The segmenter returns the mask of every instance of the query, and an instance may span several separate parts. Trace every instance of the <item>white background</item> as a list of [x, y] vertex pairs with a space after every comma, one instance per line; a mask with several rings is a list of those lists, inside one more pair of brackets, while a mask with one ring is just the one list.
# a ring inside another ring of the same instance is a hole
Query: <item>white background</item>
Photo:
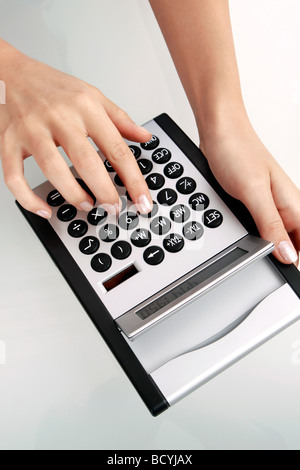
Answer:
[[[152, 418], [81, 307], [33, 233], [15, 207], [13, 198], [5, 187], [2, 178], [0, 190], [2, 219], [0, 253], [1, 266], [0, 329], [1, 354], [0, 363], [0, 449], [28, 448], [163, 449], [203, 449], [300, 448], [299, 378], [300, 374], [300, 327], [298, 323], [196, 392], [158, 418]], [[127, 111], [138, 124], [166, 111], [196, 143], [198, 138], [192, 114], [160, 32], [147, 1], [141, 0], [1, 0], [0, 5], [0, 36], [31, 56], [92, 83]], [[299, 147], [300, 73], [299, 49], [300, 39], [300, 2], [296, 0], [230, 0], [231, 14], [245, 102], [253, 124], [263, 141], [296, 184], [300, 187]], [[33, 188], [44, 179], [32, 159], [26, 163], [26, 175]]]

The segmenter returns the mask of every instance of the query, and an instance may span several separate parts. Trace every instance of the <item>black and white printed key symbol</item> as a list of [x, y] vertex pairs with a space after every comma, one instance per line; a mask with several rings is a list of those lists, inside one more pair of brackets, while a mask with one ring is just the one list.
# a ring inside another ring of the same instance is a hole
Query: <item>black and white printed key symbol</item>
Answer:
[[191, 221], [186, 224], [183, 228], [183, 234], [186, 239], [193, 241], [197, 240], [203, 236], [204, 232], [204, 230], [202, 226], [199, 222], [195, 221]]
[[171, 158], [171, 153], [168, 149], [164, 148], [158, 148], [152, 155], [152, 160], [156, 163], [160, 164], [164, 164], [168, 162]]
[[178, 223], [182, 223], [188, 220], [190, 216], [190, 211], [188, 207], [182, 204], [178, 204], [172, 208], [170, 212], [170, 216], [172, 220]]
[[142, 159], [138, 161], [138, 163], [139, 167], [143, 175], [145, 175], [151, 172], [153, 167], [153, 165], [151, 161], [147, 159]]
[[179, 180], [176, 185], [176, 189], [182, 194], [190, 194], [194, 192], [196, 188], [196, 181], [189, 177], [184, 177]]
[[119, 236], [119, 228], [116, 226], [112, 224], [107, 224], [99, 230], [99, 235], [102, 241], [108, 242], [112, 242], [116, 240]]
[[131, 245], [126, 241], [122, 240], [121, 241], [117, 241], [112, 247], [111, 249], [111, 253], [113, 257], [119, 260], [123, 260], [129, 257], [132, 251]]
[[112, 262], [111, 258], [108, 254], [104, 253], [99, 253], [92, 258], [91, 262], [91, 266], [95, 271], [100, 273], [103, 272], [107, 271], [111, 266]]
[[182, 250], [184, 246], [184, 240], [182, 236], [181, 235], [172, 233], [173, 234], [170, 234], [164, 239], [163, 244], [164, 248], [169, 252], [172, 253], [176, 253]]
[[176, 179], [180, 177], [183, 173], [184, 169], [182, 165], [180, 163], [176, 162], [172, 163], [170, 163], [165, 166], [164, 171], [165, 176], [166, 176], [172, 179]]
[[164, 253], [163, 249], [157, 246], [151, 246], [145, 250], [143, 257], [144, 257], [144, 261], [148, 264], [154, 266], [160, 264], [164, 259]]
[[158, 202], [163, 205], [171, 206], [171, 205], [175, 204], [175, 203], [177, 199], [177, 192], [170, 188], [166, 188], [161, 191], [160, 192], [157, 197]]
[[70, 205], [63, 205], [58, 209], [57, 216], [59, 220], [64, 222], [68, 222], [75, 218], [77, 214], [77, 210], [74, 206]]
[[222, 223], [223, 221], [223, 217], [221, 213], [217, 210], [213, 209], [206, 211], [203, 216], [203, 220], [206, 227], [211, 228], [215, 228], [219, 227]]
[[82, 239], [79, 245], [79, 248], [82, 253], [88, 255], [93, 254], [99, 249], [100, 243], [97, 237], [84, 237], [86, 238]]
[[147, 246], [151, 241], [151, 235], [149, 231], [145, 229], [138, 229], [132, 233], [131, 237], [131, 241], [133, 245], [140, 248], [143, 247]]
[[108, 216], [108, 214], [105, 210], [105, 209], [101, 207], [98, 207], [93, 209], [90, 211], [87, 218], [88, 218], [88, 222], [92, 225], [96, 226], [105, 221]]
[[202, 211], [206, 209], [209, 206], [210, 202], [210, 201], [207, 195], [203, 193], [196, 193], [192, 195], [189, 200], [189, 204], [192, 209], [196, 211]]
[[51, 191], [47, 198], [47, 201], [49, 205], [53, 207], [57, 207], [61, 205], [65, 202], [65, 200], [62, 196], [57, 190], [52, 190], [54, 191]]
[[88, 230], [88, 226], [86, 222], [81, 220], [76, 220], [69, 225], [68, 230], [69, 235], [75, 238], [79, 238], [85, 235]]
[[150, 227], [153, 233], [155, 233], [157, 235], [163, 235], [167, 233], [168, 233], [171, 228], [171, 223], [168, 218], [167, 218], [163, 216], [158, 216], [157, 218], [153, 219], [152, 223], [151, 221]]
[[163, 187], [165, 183], [165, 179], [164, 176], [159, 173], [152, 173], [146, 178], [146, 182], [150, 190], [157, 190]]

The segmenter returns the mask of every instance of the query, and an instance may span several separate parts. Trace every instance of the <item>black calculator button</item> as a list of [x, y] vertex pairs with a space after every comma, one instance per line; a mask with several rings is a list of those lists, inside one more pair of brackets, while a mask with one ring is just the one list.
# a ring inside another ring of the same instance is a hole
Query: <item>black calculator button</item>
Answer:
[[158, 173], [152, 173], [146, 178], [146, 182], [150, 190], [156, 190], [160, 189], [164, 186], [165, 182], [165, 180], [164, 176]]
[[122, 241], [118, 241], [112, 246], [111, 251], [111, 253], [113, 257], [119, 260], [123, 260], [129, 257], [132, 251], [131, 245], [126, 241], [124, 241], [120, 240]]
[[171, 158], [171, 153], [168, 149], [164, 148], [160, 148], [156, 150], [155, 151], [152, 155], [152, 160], [155, 162], [153, 163], [162, 164], [168, 163]]
[[189, 240], [193, 241], [197, 240], [203, 236], [204, 231], [203, 227], [199, 222], [195, 221], [191, 221], [186, 224], [183, 228], [183, 236]]
[[97, 272], [104, 272], [108, 270], [111, 266], [112, 262], [111, 258], [108, 254], [104, 253], [99, 253], [92, 258], [91, 263], [91, 267]]
[[158, 210], [158, 205], [157, 203], [153, 201], [153, 207], [151, 212], [147, 214], [143, 214], [139, 213], [140, 216], [144, 218], [151, 218], [155, 216], [157, 214]]
[[166, 250], [167, 251], [171, 253], [176, 253], [182, 250], [184, 246], [184, 240], [182, 236], [181, 235], [172, 233], [167, 235], [163, 242], [163, 245]]
[[215, 228], [219, 227], [222, 223], [223, 221], [223, 217], [221, 213], [217, 210], [212, 209], [207, 211], [203, 214], [203, 221], [205, 226], [209, 228]]
[[76, 178], [77, 181], [84, 191], [93, 199], [93, 203], [95, 204], [96, 202], [96, 198], [85, 182], [81, 179], [80, 178]]
[[81, 220], [75, 220], [69, 225], [68, 230], [69, 235], [75, 238], [79, 238], [83, 236], [87, 233], [88, 229], [88, 225], [85, 221]]
[[209, 205], [210, 201], [207, 195], [203, 193], [194, 193], [189, 199], [189, 204], [192, 209], [196, 211], [202, 211], [206, 209]]
[[64, 222], [68, 222], [72, 220], [76, 217], [77, 213], [77, 209], [74, 206], [65, 204], [58, 209], [57, 216], [59, 220]]
[[143, 257], [146, 263], [153, 266], [160, 264], [164, 259], [164, 253], [163, 249], [157, 246], [151, 246], [145, 250]]
[[160, 204], [170, 206], [176, 203], [178, 197], [176, 191], [172, 190], [174, 189], [167, 188], [165, 188], [159, 192], [157, 196], [157, 199]]
[[88, 255], [90, 255], [95, 253], [98, 251], [100, 244], [98, 238], [94, 237], [90, 236], [92, 237], [86, 237], [81, 240], [79, 244], [79, 248], [82, 253]]
[[119, 217], [119, 221], [118, 221], [121, 228], [122, 228], [125, 230], [133, 230], [137, 226], [139, 221], [139, 217], [137, 213], [133, 212], [125, 212]]
[[150, 141], [141, 144], [142, 149], [147, 150], [153, 150], [157, 148], [160, 142], [157, 136], [153, 135]]
[[190, 209], [186, 206], [182, 204], [178, 204], [171, 209], [170, 214], [171, 219], [175, 222], [179, 223], [183, 223], [187, 221], [189, 219], [190, 215]]
[[172, 179], [176, 179], [178, 178], [183, 174], [184, 170], [183, 166], [180, 163], [176, 162], [171, 162], [165, 166], [164, 171], [165, 176]]
[[145, 175], [151, 172], [153, 168], [153, 165], [151, 161], [147, 159], [140, 159], [138, 162], [139, 167], [143, 175]]
[[108, 214], [105, 210], [105, 209], [99, 206], [99, 207], [92, 209], [88, 214], [87, 219], [90, 224], [94, 226], [96, 226], [102, 223], [104, 223], [107, 218]]
[[128, 198], [125, 194], [125, 196], [120, 196], [120, 204], [121, 202], [120, 207], [121, 205], [120, 209], [120, 212], [123, 212], [127, 207]]
[[107, 171], [111, 173], [115, 171], [114, 169], [108, 160], [105, 160], [104, 165]]
[[65, 200], [62, 196], [57, 190], [52, 190], [54, 191], [51, 191], [47, 198], [47, 202], [50, 206], [55, 207], [61, 206], [65, 201]]
[[143, 228], [141, 228], [134, 231], [131, 236], [131, 243], [135, 246], [140, 248], [145, 247], [151, 242], [151, 235], [149, 231]]
[[118, 175], [116, 175], [114, 179], [115, 183], [119, 186], [123, 187], [125, 186], [122, 181]]
[[100, 228], [99, 235], [101, 240], [109, 243], [115, 241], [119, 236], [119, 229], [116, 225], [112, 224], [107, 224]]
[[155, 233], [157, 235], [164, 235], [168, 233], [170, 231], [171, 227], [171, 223], [169, 219], [163, 216], [160, 216], [156, 218], [151, 222], [150, 227], [153, 233]]
[[126, 198], [130, 201], [132, 201], [130, 194], [129, 195], [128, 191], [126, 191]]
[[138, 159], [141, 155], [141, 150], [138, 146], [132, 145], [130, 145], [129, 148], [133, 154], [136, 159]]
[[176, 185], [176, 189], [182, 194], [186, 195], [190, 194], [194, 192], [196, 188], [196, 184], [195, 180], [189, 177], [184, 177], [179, 180]]

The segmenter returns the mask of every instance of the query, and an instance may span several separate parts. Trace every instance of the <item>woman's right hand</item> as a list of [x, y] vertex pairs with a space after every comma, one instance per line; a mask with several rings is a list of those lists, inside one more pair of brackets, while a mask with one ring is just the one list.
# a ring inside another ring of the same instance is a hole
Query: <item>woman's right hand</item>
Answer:
[[97, 152], [86, 137], [90, 137], [106, 157], [124, 183], [133, 202], [141, 213], [149, 213], [152, 208], [152, 201], [148, 187], [133, 155], [123, 138], [138, 142], [148, 142], [152, 135], [146, 130], [135, 124], [123, 110], [109, 100], [96, 88], [78, 79], [56, 70], [26, 56], [0, 39], [0, 79], [4, 81], [6, 86], [6, 104], [0, 105], [0, 152], [5, 182], [19, 203], [26, 209], [45, 218], [50, 218], [52, 213], [50, 206], [33, 193], [24, 177], [23, 160], [32, 155], [47, 178], [69, 203], [82, 210], [89, 211], [93, 206], [93, 201], [77, 182], [57, 148], [58, 145], [63, 148], [80, 176], [85, 182], [100, 203], [105, 203], [118, 211], [119, 203], [119, 196]]

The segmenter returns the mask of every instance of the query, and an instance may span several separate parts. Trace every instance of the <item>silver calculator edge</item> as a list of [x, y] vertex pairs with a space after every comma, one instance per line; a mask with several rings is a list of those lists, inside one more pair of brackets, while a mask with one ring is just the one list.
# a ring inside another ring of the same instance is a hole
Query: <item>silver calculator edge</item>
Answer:
[[[246, 267], [271, 253], [274, 248], [273, 244], [260, 238], [254, 236], [248, 235], [232, 245], [211, 259], [199, 266], [159, 292], [127, 312], [116, 320], [116, 322], [121, 331], [131, 340], [133, 340], [152, 326], [165, 319], [182, 307], [193, 301], [219, 284]], [[147, 315], [147, 310], [151, 305], [158, 310], [153, 313]], [[200, 277], [200, 283], [196, 282]]]

